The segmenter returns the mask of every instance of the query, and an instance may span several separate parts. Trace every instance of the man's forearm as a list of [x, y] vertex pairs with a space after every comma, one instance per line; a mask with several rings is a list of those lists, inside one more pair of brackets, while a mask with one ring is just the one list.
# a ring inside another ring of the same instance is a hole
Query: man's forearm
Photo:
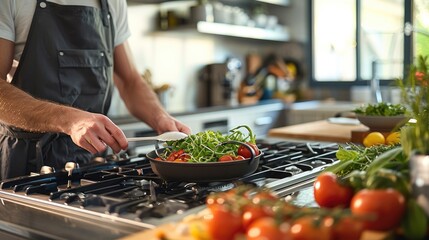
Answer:
[[4, 80], [0, 78], [0, 122], [4, 123], [4, 124], [21, 128], [28, 131], [39, 132], [66, 132], [67, 120], [69, 113], [76, 110], [69, 107], [63, 106], [45, 101], [35, 99], [26, 93], [8, 83]]

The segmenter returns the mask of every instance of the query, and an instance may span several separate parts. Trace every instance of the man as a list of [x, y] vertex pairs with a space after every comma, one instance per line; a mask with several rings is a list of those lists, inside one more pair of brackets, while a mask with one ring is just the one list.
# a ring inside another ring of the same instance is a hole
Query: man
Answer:
[[[59, 169], [64, 167], [65, 162], [72, 161], [83, 164], [88, 161], [92, 154], [103, 152], [109, 147], [116, 153], [129, 147], [125, 135], [112, 121], [105, 116], [109, 108], [112, 88], [114, 82], [130, 113], [150, 126], [159, 133], [167, 131], [180, 131], [190, 134], [190, 129], [169, 115], [162, 107], [153, 91], [141, 78], [133, 63], [126, 39], [130, 36], [127, 24], [126, 0], [32, 0], [2, 0], [0, 6], [0, 180], [40, 171], [41, 166], [46, 165]], [[11, 79], [13, 62], [20, 62]]]

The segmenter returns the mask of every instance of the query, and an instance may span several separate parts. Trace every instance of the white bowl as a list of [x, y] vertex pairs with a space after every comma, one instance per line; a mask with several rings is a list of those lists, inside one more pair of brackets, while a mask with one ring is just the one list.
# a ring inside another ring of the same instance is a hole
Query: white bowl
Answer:
[[357, 114], [356, 116], [359, 121], [364, 125], [370, 128], [371, 131], [384, 131], [389, 132], [404, 125], [404, 124], [408, 122], [408, 117], [403, 115], [393, 116], [373, 116], [363, 115]]

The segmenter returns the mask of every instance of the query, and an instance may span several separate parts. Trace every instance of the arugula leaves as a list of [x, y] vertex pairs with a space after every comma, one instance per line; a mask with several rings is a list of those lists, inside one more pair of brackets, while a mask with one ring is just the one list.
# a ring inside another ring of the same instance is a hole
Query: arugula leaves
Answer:
[[190, 135], [183, 139], [175, 141], [167, 141], [168, 148], [164, 152], [165, 156], [168, 156], [172, 151], [184, 150], [184, 152], [190, 156], [189, 162], [196, 162], [200, 163], [205, 162], [217, 162], [219, 157], [228, 154], [235, 156], [240, 145], [238, 144], [228, 144], [222, 145], [222, 143], [230, 141], [236, 141], [246, 143], [246, 142], [255, 143], [256, 138], [249, 126], [245, 125], [239, 125], [229, 131], [229, 134], [225, 135], [218, 131], [208, 130]]

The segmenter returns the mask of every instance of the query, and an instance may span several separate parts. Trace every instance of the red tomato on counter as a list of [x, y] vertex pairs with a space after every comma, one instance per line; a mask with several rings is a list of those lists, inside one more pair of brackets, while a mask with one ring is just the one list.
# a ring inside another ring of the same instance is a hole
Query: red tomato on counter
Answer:
[[289, 223], [285, 222], [279, 224], [274, 218], [270, 217], [263, 217], [256, 220], [251, 224], [247, 230], [246, 235], [246, 240], [258, 240], [265, 239], [269, 240], [273, 239], [278, 240], [282, 240], [291, 239], [288, 235], [288, 231], [290, 226]]
[[331, 227], [332, 229], [333, 219], [323, 219], [319, 225], [315, 224], [315, 220], [311, 217], [303, 217], [296, 220], [291, 226], [289, 232], [290, 239], [298, 240], [299, 239], [303, 239], [332, 240], [332, 234]]
[[240, 213], [233, 212], [228, 209], [223, 205], [212, 205], [210, 208], [211, 214], [205, 217], [204, 219], [207, 225], [207, 229], [209, 234], [213, 240], [233, 240], [236, 235], [243, 232], [242, 225], [242, 217]]
[[278, 200], [276, 193], [268, 190], [266, 190], [258, 192], [251, 196], [251, 200], [253, 204], [260, 204], [264, 202], [267, 204], [267, 202], [274, 201]]
[[338, 180], [336, 174], [329, 172], [324, 172], [317, 176], [313, 186], [314, 196], [315, 200], [320, 207], [329, 208], [340, 207], [344, 207], [342, 208], [348, 207], [353, 196], [354, 192], [352, 188], [347, 186], [341, 185]]
[[274, 214], [272, 210], [267, 206], [261, 206], [254, 204], [249, 204], [249, 205], [245, 207], [242, 216], [243, 229], [248, 229], [251, 224], [256, 220], [260, 218], [273, 216]]
[[336, 240], [357, 240], [361, 239], [361, 237], [364, 231], [364, 226], [363, 222], [354, 218], [350, 216], [349, 216], [341, 218], [337, 223], [336, 222], [333, 226], [333, 239]]
[[368, 220], [363, 221], [365, 229], [371, 230], [382, 231], [390, 230], [395, 228], [399, 225], [405, 210], [405, 198], [401, 193], [393, 189], [378, 189], [374, 190], [364, 189], [355, 194], [352, 200], [350, 207], [351, 211], [354, 215], [373, 218]]

